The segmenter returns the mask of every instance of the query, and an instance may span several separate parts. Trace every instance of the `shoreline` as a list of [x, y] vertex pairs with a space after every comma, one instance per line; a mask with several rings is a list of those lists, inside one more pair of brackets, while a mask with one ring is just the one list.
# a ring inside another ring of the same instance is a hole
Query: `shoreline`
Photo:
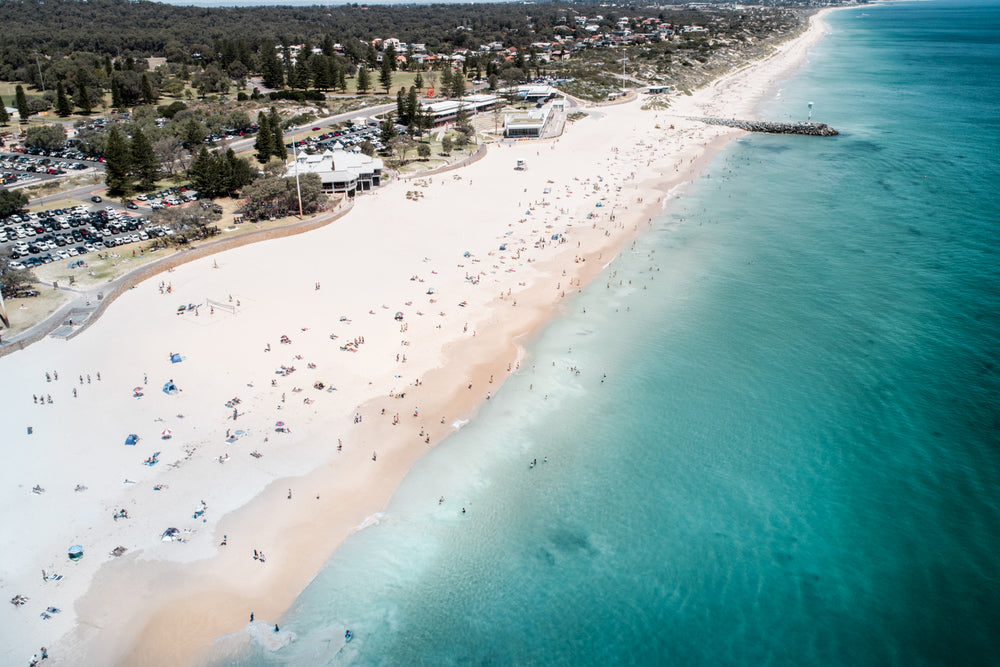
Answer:
[[[204, 404], [232, 394], [233, 386], [254, 385], [246, 412], [264, 412], [276, 398], [255, 387], [273, 363], [260, 348], [285, 329], [294, 342], [279, 360], [296, 351], [319, 365], [336, 358], [338, 392], [313, 398], [325, 411], [287, 406], [295, 438], [268, 432], [268, 438], [282, 441], [281, 464], [268, 469], [245, 465], [237, 487], [201, 492], [239, 463], [221, 465], [199, 453], [192, 458], [190, 480], [169, 482], [188, 499], [204, 494], [213, 513], [220, 504], [223, 512], [185, 545], [140, 545], [123, 557], [107, 561], [74, 589], [76, 620], [52, 652], [54, 661], [73, 654], [73, 662], [186, 665], [204, 658], [214, 639], [245, 628], [248, 611], [272, 621], [289, 607], [342, 541], [378, 514], [416, 459], [450, 433], [456, 420], [469, 419], [525, 353], [523, 343], [563, 308], [561, 293], [584, 287], [684, 188], [739, 131], [659, 118], [706, 105], [746, 114], [779, 79], [798, 68], [808, 49], [825, 34], [824, 9], [811, 17], [809, 28], [766, 59], [725, 76], [665, 111], [639, 111], [637, 102], [600, 109], [601, 119], [586, 118], [559, 139], [491, 149], [483, 159], [452, 174], [390, 184], [385, 191], [359, 202], [343, 223], [291, 239], [286, 247], [306, 256], [320, 240], [358, 242], [356, 248], [391, 246], [382, 259], [405, 266], [385, 266], [357, 286], [372, 293], [339, 295], [335, 305], [316, 302], [324, 292], [288, 297], [289, 304], [246, 297], [252, 342], [223, 339], [219, 367], [183, 378], [189, 367], [151, 369], [178, 373], [180, 386], [207, 394]], [[218, 255], [222, 276], [232, 267], [241, 289], [273, 296], [251, 272], [264, 265], [271, 249], [250, 246]], [[504, 205], [512, 196], [528, 203], [471, 215], [490, 219], [468, 244], [473, 259], [461, 260], [463, 225], [445, 219], [464, 203]], [[369, 339], [384, 358], [405, 349], [409, 365], [354, 362], [368, 355], [367, 340], [357, 353], [324, 352], [356, 332]], [[143, 346], [173, 344], [194, 356], [210, 334], [199, 322], [196, 331], [174, 328]], [[204, 290], [205, 283], [224, 283], [202, 259], [174, 276], [181, 289]], [[427, 275], [431, 264], [402, 253], [437, 249], [425, 236], [434, 236], [455, 253], [433, 260], [441, 275]], [[548, 240], [539, 247], [525, 241], [520, 252], [498, 255], [498, 242], [510, 228], [527, 238]], [[80, 339], [81, 346], [125, 320], [121, 312], [109, 313]], [[347, 266], [331, 278], [349, 280], [381, 255], [341, 259]], [[551, 179], [551, 197], [540, 196], [547, 179], [536, 171], [542, 164], [587, 178], [575, 182], [564, 176]], [[200, 408], [182, 396], [189, 420], [216, 423], [221, 409]], [[153, 284], [144, 284], [122, 302], [156, 301]], [[206, 433], [176, 426], [177, 438], [199, 443], [210, 440]], [[148, 491], [134, 503], [154, 517], [159, 499]], [[508, 175], [516, 156], [529, 162], [528, 174]], [[416, 269], [424, 282], [399, 288], [399, 279]], [[265, 463], [280, 455], [254, 435], [253, 445], [265, 450]], [[593, 124], [618, 136], [586, 140]], [[292, 270], [300, 282], [311, 265], [305, 256]], [[249, 552], [259, 547], [269, 555], [266, 566], [250, 559]], [[233, 375], [233, 364], [246, 363], [222, 388], [216, 375]], [[435, 210], [413, 216], [413, 229], [405, 224], [411, 213], [434, 203]], [[389, 320], [396, 309], [407, 312], [403, 326]], [[565, 244], [547, 238], [566, 225]], [[359, 326], [341, 324], [339, 312], [349, 313]], [[404, 329], [406, 347], [395, 344], [396, 328]], [[355, 412], [365, 417], [361, 424], [343, 424]], [[339, 341], [317, 340], [336, 327]], [[425, 201], [410, 192], [438, 191]], [[163, 531], [164, 518], [143, 530]], [[397, 426], [379, 411], [401, 415]], [[344, 439], [344, 453], [334, 451], [338, 436]], [[594, 208], [599, 196], [615, 205]], [[263, 434], [271, 420], [253, 422]], [[169, 329], [178, 316], [159, 320]], [[385, 228], [362, 229], [368, 220]], [[226, 548], [218, 547], [222, 535], [229, 536]], [[294, 289], [313, 291], [311, 282]], [[589, 166], [579, 155], [595, 156]], [[312, 383], [313, 375], [292, 382]], [[622, 129], [634, 122], [634, 135]], [[667, 133], [671, 121], [681, 129]]]

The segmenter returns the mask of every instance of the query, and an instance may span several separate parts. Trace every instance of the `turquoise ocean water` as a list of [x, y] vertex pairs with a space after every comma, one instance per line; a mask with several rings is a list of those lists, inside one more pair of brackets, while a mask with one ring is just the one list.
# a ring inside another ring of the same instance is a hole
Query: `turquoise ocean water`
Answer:
[[529, 345], [530, 358], [474, 420], [415, 466], [379, 521], [347, 541], [279, 623], [298, 640], [273, 654], [246, 643], [243, 634], [219, 640], [218, 664], [375, 665], [980, 665], [1000, 663], [1000, 167], [1000, 6], [959, 0], [860, 7], [831, 15], [832, 33], [814, 50], [807, 65], [765, 101], [759, 117], [803, 119], [814, 101], [814, 117], [842, 130], [838, 138], [748, 136], [732, 144], [634, 247], [626, 251]]

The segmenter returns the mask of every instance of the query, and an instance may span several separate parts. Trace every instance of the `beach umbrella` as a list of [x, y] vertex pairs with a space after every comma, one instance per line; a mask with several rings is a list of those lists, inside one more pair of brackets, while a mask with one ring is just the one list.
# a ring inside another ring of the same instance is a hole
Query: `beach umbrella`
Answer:
[[164, 428], [161, 433], [162, 438], [164, 439], [168, 439], [171, 437], [172, 433], [171, 429], [167, 428]]
[[82, 546], [78, 545], [72, 545], [68, 550], [68, 557], [72, 560], [80, 560], [83, 556], [83, 550]]
[[277, 427], [284, 427], [285, 425], [283, 421], [279, 421], [274, 425]]

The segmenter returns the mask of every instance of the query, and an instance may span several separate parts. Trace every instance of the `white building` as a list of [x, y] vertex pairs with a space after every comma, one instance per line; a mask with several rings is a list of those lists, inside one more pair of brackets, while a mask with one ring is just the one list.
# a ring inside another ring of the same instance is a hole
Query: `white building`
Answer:
[[483, 111], [492, 109], [502, 104], [503, 100], [499, 96], [484, 94], [474, 94], [463, 97], [459, 100], [448, 100], [427, 104], [422, 104], [423, 111], [431, 116], [435, 126], [454, 121], [457, 116], [459, 108], [463, 108], [467, 114], [471, 116]]
[[551, 106], [547, 106], [541, 109], [509, 113], [504, 115], [504, 136], [510, 138], [530, 137], [536, 138], [541, 136], [550, 119], [552, 110]]
[[506, 93], [518, 99], [537, 104], [541, 104], [556, 96], [558, 92], [554, 87], [547, 85], [519, 85], [519, 86], [508, 88]]
[[346, 151], [328, 151], [315, 155], [299, 154], [286, 170], [286, 176], [290, 177], [314, 172], [320, 176], [323, 191], [329, 193], [345, 193], [350, 197], [355, 196], [358, 191], [365, 192], [380, 186], [383, 167], [383, 161], [379, 158]]

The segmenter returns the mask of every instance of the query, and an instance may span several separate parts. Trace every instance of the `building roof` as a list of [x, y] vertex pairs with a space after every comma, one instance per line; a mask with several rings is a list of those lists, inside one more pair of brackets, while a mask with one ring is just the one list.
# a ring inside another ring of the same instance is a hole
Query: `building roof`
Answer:
[[357, 153], [339, 150], [337, 151], [330, 150], [316, 154], [301, 154], [291, 163], [286, 167], [286, 176], [295, 176], [297, 164], [299, 174], [308, 173], [316, 173], [323, 177], [332, 178], [336, 180], [345, 180], [343, 174], [350, 174], [355, 178], [373, 174], [378, 170], [383, 169], [384, 163], [380, 158]]

